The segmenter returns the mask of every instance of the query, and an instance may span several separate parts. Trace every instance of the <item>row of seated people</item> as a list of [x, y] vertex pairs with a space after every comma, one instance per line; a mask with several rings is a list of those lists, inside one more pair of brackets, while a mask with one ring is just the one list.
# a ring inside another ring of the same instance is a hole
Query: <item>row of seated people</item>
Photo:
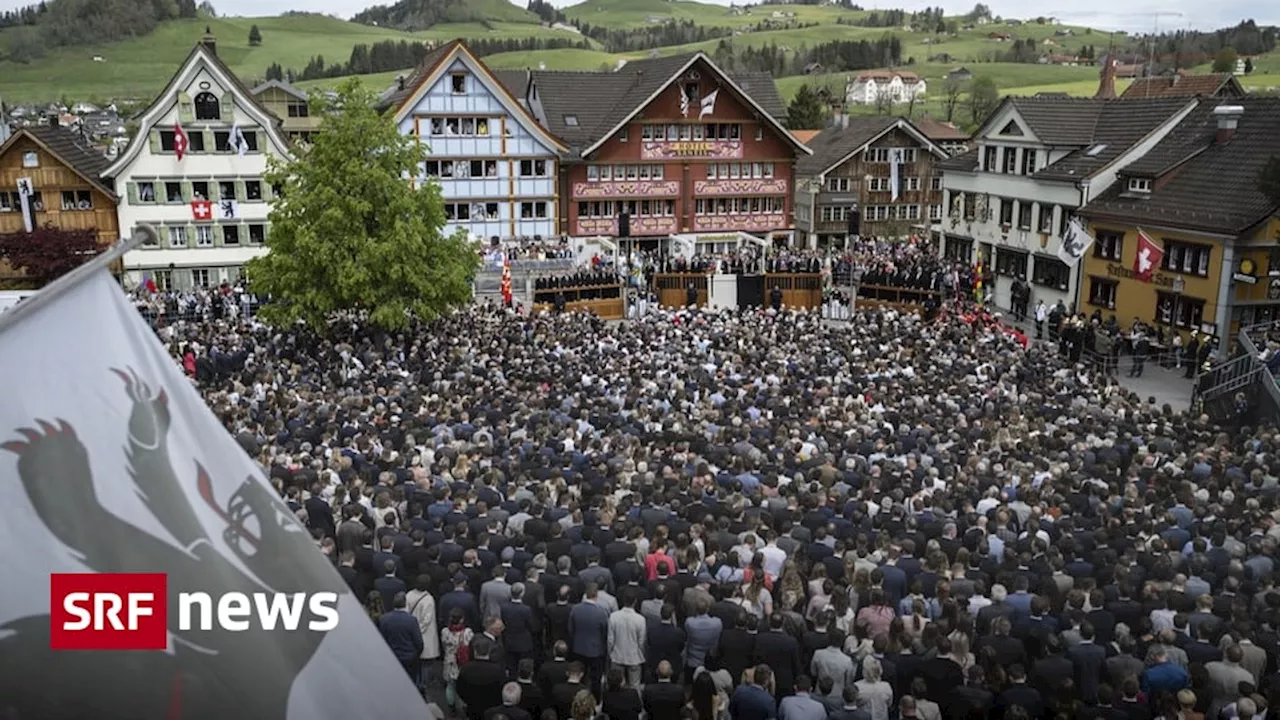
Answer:
[[585, 268], [571, 274], [540, 277], [535, 280], [535, 302], [555, 302], [558, 296], [564, 296], [565, 301], [599, 299], [620, 297], [621, 288], [617, 275], [611, 271]]

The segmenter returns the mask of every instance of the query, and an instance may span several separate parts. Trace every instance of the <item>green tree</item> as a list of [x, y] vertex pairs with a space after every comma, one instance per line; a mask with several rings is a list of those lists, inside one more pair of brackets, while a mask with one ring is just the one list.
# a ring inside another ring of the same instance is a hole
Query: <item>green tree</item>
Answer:
[[1212, 68], [1213, 72], [1235, 72], [1238, 55], [1237, 51], [1231, 46], [1227, 46], [1219, 50], [1215, 57]]
[[250, 46], [253, 47], [260, 46], [262, 42], [262, 36], [258, 26], [254, 23], [249, 31], [248, 40]]
[[403, 328], [411, 318], [430, 319], [471, 300], [471, 283], [479, 258], [463, 231], [444, 236], [445, 215], [440, 188], [435, 181], [414, 187], [407, 178], [416, 176], [427, 152], [414, 137], [401, 135], [391, 120], [374, 110], [375, 95], [354, 78], [341, 83], [332, 99], [316, 92], [310, 100], [316, 114], [325, 116], [324, 132], [317, 134], [310, 148], [289, 162], [272, 161], [265, 180], [281, 190], [270, 214], [269, 254], [251, 261], [246, 272], [254, 291], [273, 298], [263, 310], [264, 319], [281, 324], [300, 320], [320, 331], [334, 312], [355, 309], [367, 310], [371, 323], [387, 329]]
[[973, 125], [980, 125], [996, 107], [1000, 100], [998, 87], [993, 79], [988, 76], [980, 76], [973, 79], [970, 85], [968, 103]]
[[1261, 170], [1257, 179], [1258, 189], [1270, 199], [1273, 204], [1280, 206], [1280, 156], [1272, 156]]
[[1253, 73], [1254, 67], [1253, 62], [1251, 58], [1246, 58], [1244, 64], [1244, 73], [1247, 75]]
[[819, 96], [805, 83], [798, 90], [788, 107], [787, 120], [788, 128], [794, 130], [809, 130], [822, 128], [824, 121], [825, 112]]

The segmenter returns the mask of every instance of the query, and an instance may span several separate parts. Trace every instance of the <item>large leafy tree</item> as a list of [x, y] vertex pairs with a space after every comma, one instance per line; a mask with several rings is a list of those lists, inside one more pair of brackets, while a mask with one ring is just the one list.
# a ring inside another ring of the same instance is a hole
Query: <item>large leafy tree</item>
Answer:
[[253, 290], [273, 299], [263, 310], [264, 318], [275, 323], [300, 321], [321, 330], [335, 311], [366, 310], [372, 323], [387, 329], [403, 328], [411, 315], [427, 320], [471, 300], [471, 282], [479, 257], [462, 230], [446, 237], [443, 201], [438, 183], [411, 185], [427, 150], [414, 137], [401, 136], [391, 120], [374, 110], [374, 95], [353, 78], [340, 85], [332, 99], [315, 93], [310, 102], [325, 118], [323, 128], [309, 148], [287, 163], [273, 161], [266, 179], [281, 191], [270, 215], [269, 254], [251, 261], [246, 271]]
[[974, 77], [970, 85], [968, 102], [972, 123], [977, 126], [984, 122], [989, 114], [995, 110], [1000, 101], [999, 90], [994, 80], [988, 76]]
[[31, 285], [43, 286], [95, 256], [102, 248], [98, 245], [96, 232], [92, 230], [63, 230], [50, 225], [35, 228], [31, 233], [23, 232], [0, 235], [0, 260], [4, 260], [13, 268], [22, 272]]
[[1223, 73], [1235, 71], [1238, 58], [1238, 53], [1232, 46], [1225, 46], [1219, 50], [1215, 56], [1212, 67], [1213, 72]]
[[824, 109], [820, 97], [805, 83], [798, 90], [788, 107], [787, 116], [787, 125], [790, 130], [804, 130], [821, 129], [824, 122]]

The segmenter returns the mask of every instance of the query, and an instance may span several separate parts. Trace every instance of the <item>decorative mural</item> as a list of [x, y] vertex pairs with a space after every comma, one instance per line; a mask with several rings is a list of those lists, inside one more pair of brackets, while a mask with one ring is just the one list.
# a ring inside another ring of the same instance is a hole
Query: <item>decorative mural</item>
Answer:
[[702, 180], [694, 182], [694, 194], [700, 196], [737, 195], [784, 195], [788, 193], [788, 184], [786, 179], [741, 179], [719, 180]]
[[652, 140], [641, 142], [641, 160], [667, 160], [701, 158], [716, 159], [738, 159], [744, 156], [742, 140], [688, 141], [675, 141]]
[[694, 231], [699, 232], [710, 232], [731, 230], [750, 231], [767, 231], [787, 226], [785, 213], [775, 214], [743, 214], [694, 216]]
[[[646, 217], [632, 216], [630, 222], [631, 235], [638, 236], [672, 234], [678, 232], [678, 220], [674, 217]], [[575, 221], [578, 229], [577, 235], [593, 235], [616, 236], [617, 232], [617, 218], [579, 218]]]
[[676, 181], [614, 181], [616, 182], [574, 183], [572, 189], [574, 198], [581, 199], [626, 197], [663, 197], [680, 196], [680, 183]]

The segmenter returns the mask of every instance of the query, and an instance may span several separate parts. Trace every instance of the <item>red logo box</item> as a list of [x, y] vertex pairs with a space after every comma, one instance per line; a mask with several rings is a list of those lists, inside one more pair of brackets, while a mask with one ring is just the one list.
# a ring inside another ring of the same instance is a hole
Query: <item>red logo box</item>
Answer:
[[50, 575], [50, 649], [57, 650], [163, 650], [167, 647], [167, 577], [164, 573], [68, 573]]

